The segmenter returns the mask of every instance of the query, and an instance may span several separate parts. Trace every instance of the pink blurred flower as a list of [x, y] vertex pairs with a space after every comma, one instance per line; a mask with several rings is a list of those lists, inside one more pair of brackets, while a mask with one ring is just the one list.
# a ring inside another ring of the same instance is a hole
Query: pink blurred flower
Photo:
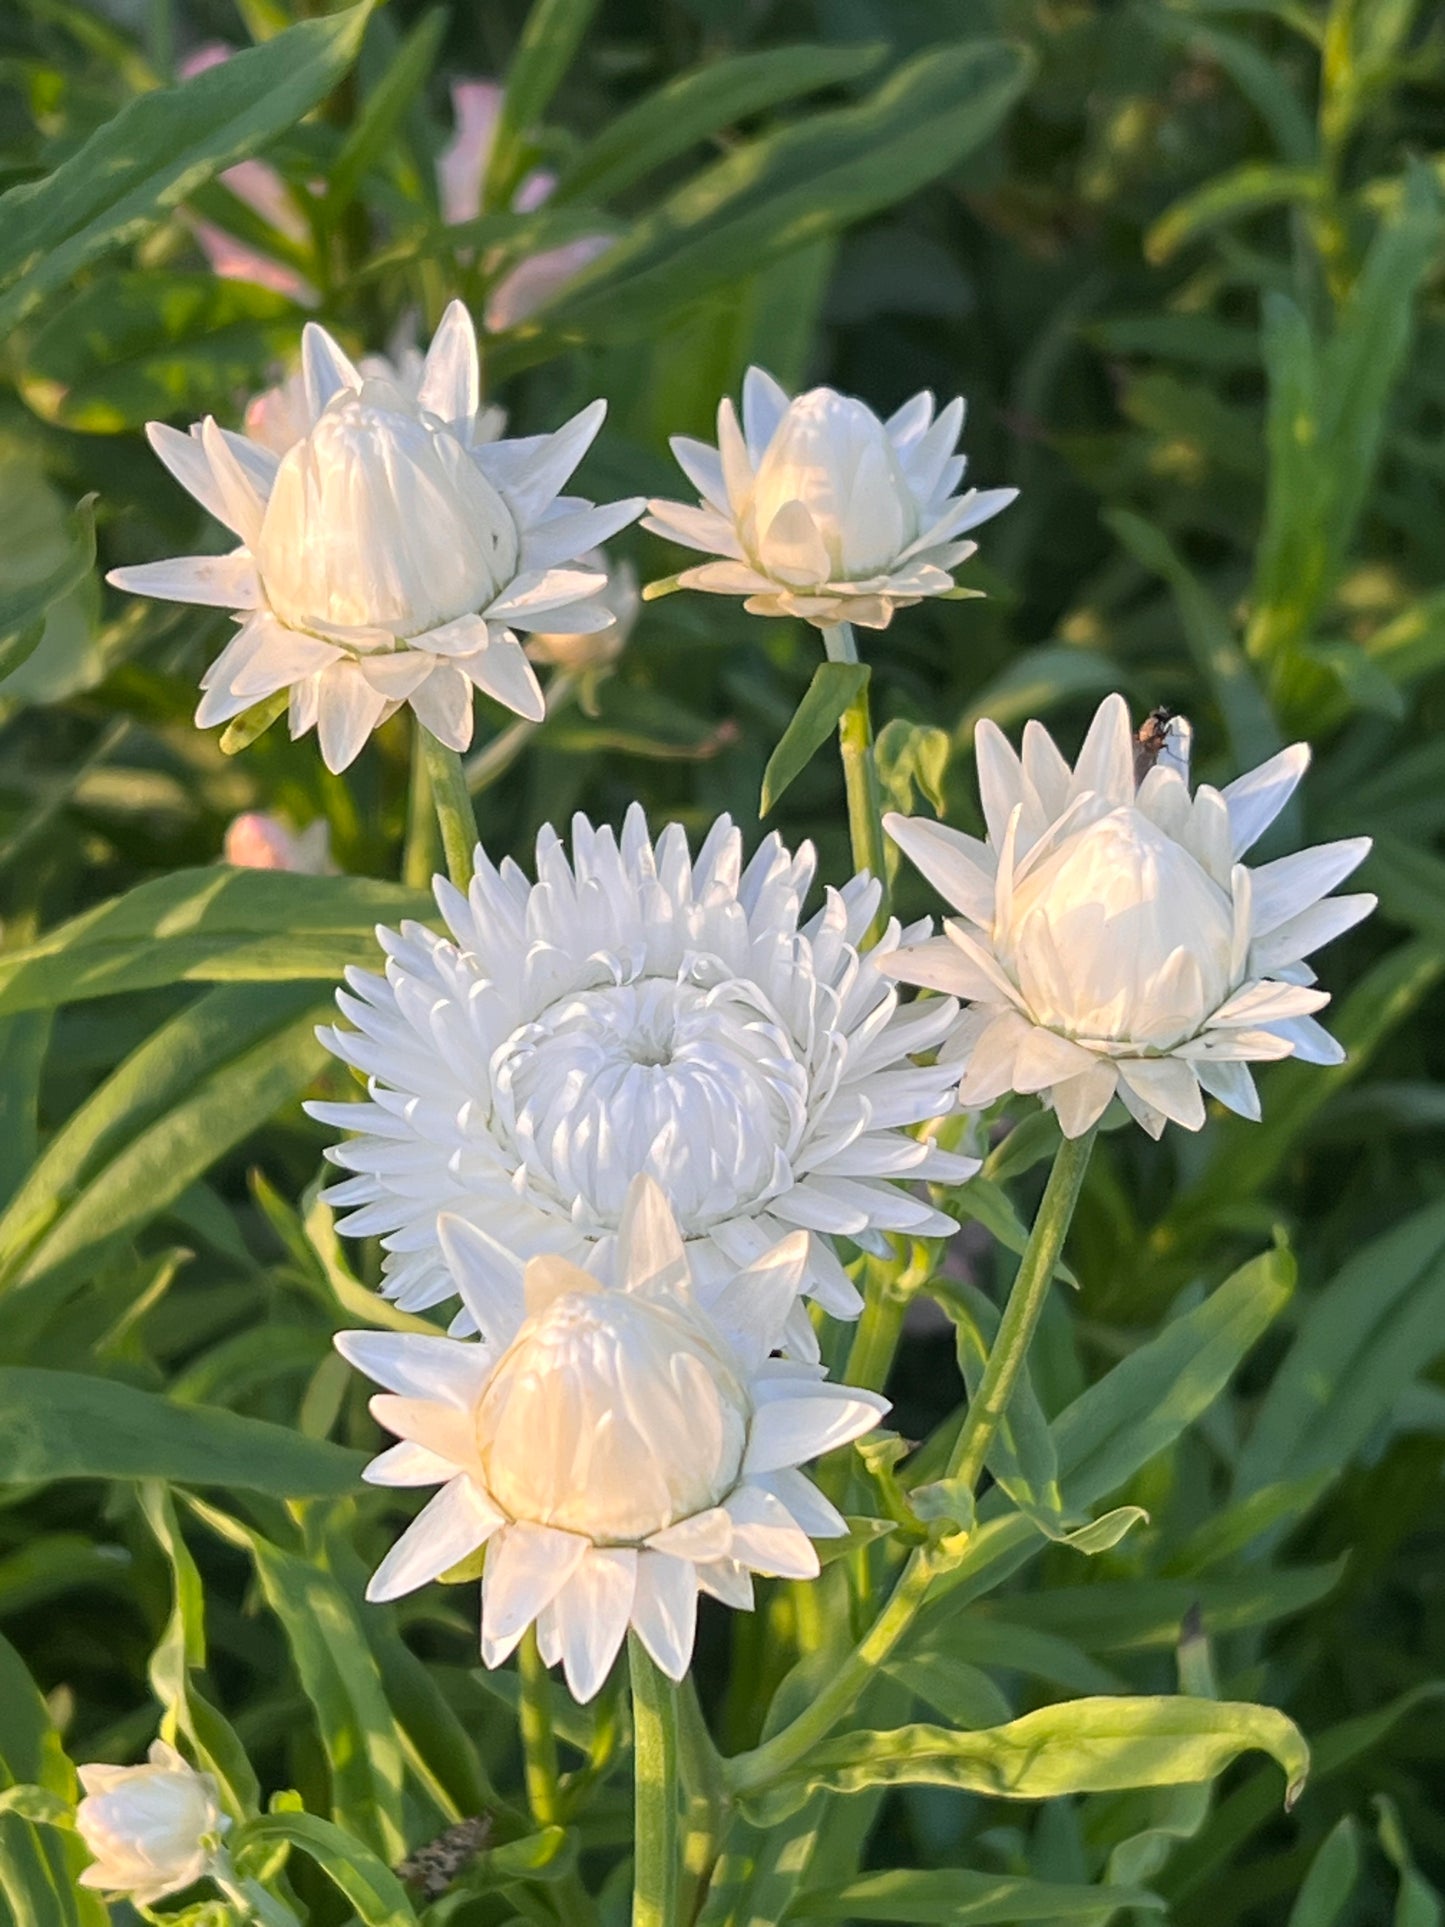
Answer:
[[[450, 227], [477, 217], [481, 209], [483, 188], [504, 90], [493, 80], [458, 80], [451, 87], [455, 132], [435, 166], [443, 222]], [[504, 331], [546, 304], [556, 292], [612, 244], [612, 237], [597, 233], [526, 258], [501, 279], [488, 298], [483, 319], [487, 332]], [[308, 307], [320, 300], [314, 288], [292, 268], [255, 249], [210, 222], [194, 218], [191, 227], [215, 274], [271, 288]], [[227, 188], [285, 238], [301, 244], [308, 238], [307, 225], [278, 172], [264, 161], [247, 159], [219, 176]], [[511, 201], [514, 212], [528, 213], [544, 204], [556, 187], [556, 176], [538, 169], [525, 178]], [[213, 41], [189, 56], [178, 69], [186, 79], [229, 58], [233, 49]]]
[[[240, 240], [212, 222], [193, 218], [192, 230], [213, 271], [222, 278], [246, 281], [272, 290], [311, 308], [320, 302], [316, 290], [296, 270]], [[308, 239], [308, 227], [279, 173], [266, 162], [248, 158], [221, 172], [220, 182], [284, 238], [300, 245]], [[229, 59], [233, 50], [224, 43], [211, 41], [180, 62], [178, 74], [186, 80]]]
[[[448, 226], [471, 220], [480, 213], [483, 188], [504, 91], [491, 81], [456, 81], [451, 88], [455, 135], [437, 161], [437, 179], [443, 219]], [[543, 251], [520, 263], [495, 286], [486, 303], [484, 321], [487, 332], [501, 332], [542, 307], [556, 292], [612, 244], [612, 236], [598, 234]], [[556, 187], [556, 176], [538, 169], [523, 179], [512, 201], [512, 211], [528, 214], [544, 204]]]
[[336, 875], [329, 848], [329, 826], [325, 818], [319, 818], [297, 833], [279, 817], [266, 812], [248, 812], [234, 818], [225, 832], [222, 861], [237, 867], [287, 871], [307, 875]]

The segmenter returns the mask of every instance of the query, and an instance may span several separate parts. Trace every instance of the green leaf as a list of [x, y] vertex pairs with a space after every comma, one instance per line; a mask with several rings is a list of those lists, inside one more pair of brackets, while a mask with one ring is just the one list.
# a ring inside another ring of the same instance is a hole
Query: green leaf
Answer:
[[394, 884], [356, 877], [319, 877], [214, 866], [177, 872], [140, 886], [67, 922], [34, 943], [0, 957], [0, 1012], [51, 1008], [71, 1001], [185, 981], [336, 981], [347, 964], [378, 965], [374, 924], [435, 916], [434, 906], [425, 894]]
[[0, 1213], [7, 1207], [36, 1158], [39, 1141], [38, 1115], [40, 1079], [51, 1035], [50, 1013], [28, 1012], [0, 1020]]
[[1168, 261], [1183, 245], [1214, 229], [1277, 206], [1310, 206], [1321, 194], [1320, 176], [1316, 168], [1249, 161], [1218, 175], [1173, 204], [1151, 227], [1145, 239], [1145, 255], [1155, 265]]
[[92, 573], [96, 551], [94, 516], [95, 494], [85, 496], [73, 512], [67, 547], [57, 559], [45, 558], [44, 573], [0, 589], [0, 683], [23, 665], [39, 646], [45, 632], [46, 612], [81, 586]]
[[357, 53], [371, 0], [326, 18], [309, 20], [178, 85], [149, 92], [131, 100], [46, 178], [11, 188], [0, 200], [0, 280], [15, 281], [0, 303], [0, 337], [106, 250], [137, 240], [205, 181], [295, 125], [342, 77]]
[[[1281, 1480], [1305, 1479], [1347, 1466], [1388, 1413], [1403, 1386], [1428, 1368], [1440, 1349], [1445, 1328], [1445, 1203], [1427, 1207], [1358, 1250], [1327, 1287], [1302, 1308], [1298, 1331], [1261, 1404], [1236, 1468], [1236, 1492], [1246, 1496]], [[1282, 1524], [1269, 1537], [1280, 1537]]]
[[75, 1264], [100, 1246], [158, 1215], [224, 1154], [296, 1097], [326, 1060], [314, 1033], [317, 1021], [329, 1013], [307, 985], [276, 988], [227, 986], [198, 1000], [150, 1038], [106, 1080], [54, 1140], [0, 1222], [0, 1291], [14, 1289]]
[[338, 1826], [390, 1865], [404, 1857], [407, 1849], [403, 1817], [404, 1764], [400, 1736], [361, 1623], [361, 1610], [323, 1564], [287, 1552], [233, 1521], [231, 1525], [250, 1547], [267, 1601], [284, 1628], [294, 1665], [314, 1712], [330, 1769], [333, 1816]]
[[718, 58], [671, 79], [616, 116], [561, 167], [553, 199], [559, 202], [581, 198], [602, 202], [702, 143], [732, 123], [798, 96], [845, 83], [877, 67], [887, 50], [882, 44], [862, 44], [837, 46], [807, 45], [780, 47]]
[[1374, 1803], [1377, 1813], [1377, 1834], [1382, 1850], [1400, 1876], [1394, 1917], [1394, 1927], [1440, 1927], [1445, 1910], [1439, 1895], [1417, 1868], [1397, 1807], [1388, 1795], [1376, 1794]]
[[484, 185], [484, 207], [488, 212], [509, 205], [529, 162], [527, 137], [542, 118], [575, 55], [596, 8], [598, 0], [534, 0], [505, 75], [505, 91], [494, 134]]
[[[1239, 1578], [1131, 1579], [1051, 1588], [1002, 1603], [998, 1616], [1007, 1622], [1068, 1639], [1089, 1652], [1104, 1654], [1174, 1647], [1184, 1619], [1197, 1608], [1211, 1636], [1273, 1623], [1302, 1611], [1327, 1596], [1338, 1586], [1346, 1570], [1343, 1556], [1330, 1563], [1275, 1570], [1256, 1565]], [[976, 1609], [991, 1615], [992, 1603]]]
[[223, 1485], [290, 1498], [343, 1494], [355, 1488], [363, 1456], [325, 1441], [307, 1439], [285, 1427], [221, 1411], [175, 1405], [163, 1397], [108, 1380], [74, 1373], [5, 1365], [0, 1368], [0, 1483], [22, 1485], [64, 1479], [161, 1479], [190, 1486]]
[[954, 1727], [979, 1728], [1007, 1722], [1013, 1710], [992, 1678], [980, 1668], [949, 1653], [936, 1651], [894, 1658], [884, 1663], [884, 1672]]
[[[1218, 1872], [1239, 1865], [1241, 1844], [1277, 1817], [1277, 1790], [1271, 1773], [1256, 1773], [1220, 1804], [1196, 1840], [1185, 1843], [1156, 1881], [1161, 1891], [1175, 1906]], [[1349, 1767], [1389, 1739], [1401, 1722], [1428, 1705], [1434, 1711], [1445, 1696], [1445, 1681], [1429, 1681], [1409, 1689], [1384, 1706], [1341, 1722], [1317, 1737], [1312, 1746], [1311, 1779], [1316, 1786]]]
[[[78, 1886], [77, 1876], [90, 1857], [76, 1835], [46, 1826], [42, 1832], [20, 1811], [0, 1814], [0, 1917], [15, 1921], [17, 1927], [108, 1927], [109, 1912], [97, 1895]], [[0, 1637], [0, 1789], [24, 1787], [27, 1795], [16, 1804], [24, 1808], [36, 1789], [72, 1809], [80, 1791], [74, 1768], [63, 1750], [45, 1702], [14, 1647]]]
[[243, 1819], [259, 1805], [259, 1785], [241, 1742], [225, 1716], [205, 1698], [190, 1676], [205, 1668], [207, 1657], [204, 1593], [198, 1569], [180, 1531], [171, 1497], [163, 1485], [147, 1481], [139, 1492], [142, 1511], [170, 1566], [174, 1585], [172, 1613], [151, 1657], [147, 1675], [164, 1712], [160, 1735], [174, 1746], [183, 1735], [199, 1768], [213, 1775], [232, 1819]]
[[822, 1743], [798, 1771], [747, 1802], [766, 1819], [793, 1811], [814, 1790], [850, 1794], [875, 1786], [940, 1785], [994, 1797], [1039, 1800], [1079, 1793], [1189, 1784], [1213, 1778], [1244, 1751], [1270, 1752], [1286, 1775], [1286, 1806], [1297, 1800], [1309, 1767], [1309, 1751], [1297, 1727], [1279, 1710], [1251, 1703], [1177, 1697], [1124, 1696], [1070, 1701], [1044, 1707], [999, 1727], [959, 1733], [921, 1724], [886, 1732], [858, 1733]]
[[204, 274], [152, 269], [137, 273], [123, 272], [97, 279], [60, 307], [30, 344], [21, 372], [21, 389], [34, 411], [55, 425], [84, 432], [110, 434], [137, 427], [154, 418], [197, 417], [232, 406], [236, 394], [259, 385], [269, 364], [292, 350], [304, 315], [286, 296], [251, 283]]
[[896, 1870], [866, 1874], [842, 1887], [803, 1895], [789, 1911], [789, 1919], [903, 1923], [905, 1927], [925, 1927], [933, 1922], [945, 1927], [1014, 1927], [1014, 1923], [1083, 1921], [1092, 1925], [1100, 1919], [1101, 1905], [1160, 1912], [1165, 1905], [1159, 1897], [1141, 1888], [1110, 1888], [1105, 1896], [1097, 1886], [1054, 1883], [1008, 1875], [993, 1875], [952, 1868], [939, 1870]]
[[986, 716], [1006, 730], [1077, 699], [1104, 696], [1119, 687], [1120, 671], [1105, 655], [1088, 649], [1060, 645], [1026, 648], [968, 705], [953, 730], [953, 748], [956, 756], [972, 758], [975, 725]]
[[1072, 1504], [1089, 1507], [1112, 1494], [1135, 1472], [1175, 1441], [1181, 1431], [1213, 1403], [1244, 1357], [1288, 1302], [1297, 1279], [1294, 1259], [1285, 1251], [1276, 1249], [1242, 1266], [1200, 1306], [1176, 1319], [1091, 1386], [1058, 1417], [1054, 1429], [1063, 1486]]
[[1349, 1907], [1360, 1869], [1359, 1827], [1348, 1813], [1332, 1829], [1312, 1861], [1289, 1916], [1288, 1927], [1335, 1927]]
[[428, 80], [446, 30], [449, 14], [439, 6], [421, 18], [403, 40], [351, 126], [329, 174], [321, 212], [323, 223], [332, 227], [360, 189], [367, 173], [383, 160], [408, 111]]
[[915, 792], [925, 798], [941, 818], [946, 810], [944, 783], [952, 745], [947, 731], [934, 725], [919, 724], [896, 718], [887, 723], [878, 735], [875, 745], [875, 761], [886, 800], [898, 811], [907, 815], [913, 811]]
[[1027, 83], [1032, 63], [1026, 50], [1000, 41], [975, 40], [961, 45], [932, 47], [896, 71], [872, 97], [857, 105], [821, 113], [741, 146], [676, 190], [570, 284], [534, 323], [524, 324], [510, 353], [504, 342], [493, 355], [493, 369], [518, 365], [535, 356], [544, 329], [556, 326], [570, 339], [621, 339], [654, 332], [667, 316], [694, 304], [702, 294], [753, 273], [767, 260], [829, 235], [948, 171], [994, 132]]
[[252, 1820], [233, 1834], [227, 1844], [240, 1860], [264, 1856], [264, 1851], [280, 1846], [295, 1847], [309, 1856], [336, 1885], [364, 1927], [417, 1927], [417, 1917], [404, 1887], [392, 1870], [355, 1836], [326, 1820], [304, 1812], [277, 1812]]
[[867, 687], [871, 673], [867, 665], [826, 661], [817, 667], [809, 687], [772, 754], [764, 772], [759, 813], [765, 817], [832, 734], [850, 705]]

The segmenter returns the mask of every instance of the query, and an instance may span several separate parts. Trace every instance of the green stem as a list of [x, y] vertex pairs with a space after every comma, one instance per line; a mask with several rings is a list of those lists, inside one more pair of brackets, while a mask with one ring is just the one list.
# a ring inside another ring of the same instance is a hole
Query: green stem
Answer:
[[[889, 893], [881, 793], [876, 767], [868, 689], [866, 683], [841, 717], [839, 725], [839, 744], [844, 773], [853, 861], [856, 870], [867, 870], [879, 883], [883, 892], [868, 940], [875, 941], [887, 919]], [[856, 664], [859, 659], [850, 623], [843, 623], [823, 629], [823, 641], [829, 661]]]
[[530, 1811], [538, 1827], [555, 1824], [560, 1816], [558, 1756], [552, 1717], [550, 1677], [541, 1657], [534, 1628], [529, 1628], [518, 1649], [518, 1665], [521, 1687], [520, 1728], [524, 1759], [524, 1778]]
[[473, 873], [473, 854], [477, 839], [476, 822], [460, 755], [442, 744], [424, 726], [417, 724], [417, 748], [424, 763], [439, 826], [450, 880], [460, 890], [466, 891]]
[[656, 1666], [635, 1634], [629, 1634], [628, 1647], [632, 1686], [635, 1767], [635, 1846], [632, 1927], [677, 1927], [678, 1870], [678, 1726], [676, 1689]]
[[[973, 1401], [950, 1460], [948, 1476], [974, 1487], [1023, 1366], [1071, 1221], [1096, 1134], [1092, 1132], [1061, 1144], [977, 1395]], [[936, 1576], [956, 1562], [964, 1535], [952, 1539], [919, 1547], [912, 1553], [892, 1594], [869, 1630], [800, 1716], [765, 1744], [726, 1763], [728, 1783], [735, 1794], [763, 1787], [803, 1761], [855, 1704], [914, 1621]]]
[[1072, 1220], [1097, 1132], [1096, 1126], [1080, 1137], [1062, 1140], [981, 1381], [952, 1454], [948, 1476], [974, 1490], [1024, 1364]]
[[427, 890], [436, 871], [439, 852], [439, 829], [432, 805], [427, 759], [421, 751], [419, 738], [422, 727], [418, 722], [415, 726], [418, 736], [412, 755], [405, 836], [402, 861], [402, 881], [412, 888]]

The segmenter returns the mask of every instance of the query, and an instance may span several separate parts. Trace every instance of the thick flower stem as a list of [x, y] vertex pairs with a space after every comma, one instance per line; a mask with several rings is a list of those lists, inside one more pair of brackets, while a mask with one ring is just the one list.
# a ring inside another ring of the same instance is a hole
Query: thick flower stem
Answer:
[[[1096, 1134], [1092, 1130], [1081, 1138], [1062, 1141], [983, 1378], [951, 1458], [947, 1476], [973, 1489], [1023, 1367], [1074, 1212]], [[726, 1763], [727, 1782], [732, 1792], [745, 1794], [777, 1780], [805, 1759], [851, 1709], [909, 1628], [926, 1599], [934, 1578], [953, 1562], [949, 1544], [921, 1546], [911, 1554], [894, 1591], [870, 1629], [801, 1715], [763, 1745]]]
[[[839, 723], [839, 742], [844, 774], [854, 869], [868, 871], [882, 886], [882, 898], [868, 937], [875, 941], [887, 919], [889, 894], [880, 787], [876, 767], [868, 690], [866, 684], [846, 709]], [[843, 623], [823, 629], [823, 641], [829, 661], [856, 664], [859, 659], [850, 623]]]
[[518, 1648], [518, 1667], [521, 1686], [520, 1725], [524, 1762], [524, 1778], [531, 1816], [540, 1828], [559, 1821], [559, 1768], [551, 1705], [551, 1681], [539, 1651], [534, 1627], [528, 1629]]
[[970, 1492], [976, 1487], [988, 1453], [1023, 1367], [1075, 1210], [1097, 1132], [1097, 1126], [1080, 1137], [1062, 1140], [977, 1393], [972, 1399], [949, 1465], [949, 1476], [962, 1482]]
[[632, 1927], [678, 1927], [678, 1722], [676, 1689], [657, 1667], [635, 1634], [629, 1634], [628, 1646], [632, 1688], [635, 1770], [635, 1849]]
[[473, 855], [477, 839], [476, 822], [461, 759], [458, 753], [442, 744], [423, 726], [417, 725], [417, 751], [424, 760], [438, 822], [440, 827], [449, 878], [458, 889], [465, 891], [472, 879]]

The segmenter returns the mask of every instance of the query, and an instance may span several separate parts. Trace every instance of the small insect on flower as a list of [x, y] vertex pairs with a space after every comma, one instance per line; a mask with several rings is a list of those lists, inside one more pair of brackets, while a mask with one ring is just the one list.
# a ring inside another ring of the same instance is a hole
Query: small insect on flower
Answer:
[[1189, 793], [1187, 728], [1156, 713], [1135, 737], [1121, 695], [1101, 704], [1073, 769], [1038, 722], [1026, 725], [1021, 759], [991, 721], [978, 724], [975, 748], [988, 841], [921, 819], [887, 817], [888, 833], [960, 914], [941, 937], [897, 951], [879, 965], [890, 975], [967, 999], [948, 1050], [964, 1060], [960, 1103], [985, 1106], [1009, 1091], [1042, 1094], [1071, 1138], [1091, 1128], [1116, 1092], [1135, 1119], [1157, 1138], [1168, 1120], [1195, 1131], [1205, 1122], [1204, 1092], [1250, 1119], [1261, 1114], [1248, 1063], [1294, 1056], [1313, 1063], [1337, 1064], [1344, 1054], [1311, 1014], [1329, 1001], [1303, 958], [1369, 914], [1373, 895], [1328, 895], [1369, 853], [1369, 838], [1344, 839], [1251, 868], [1238, 861], [1283, 810], [1309, 763], [1308, 749], [1296, 744], [1220, 791], [1204, 785]]
[[475, 689], [535, 722], [545, 714], [540, 687], [514, 629], [605, 630], [614, 614], [593, 599], [607, 579], [598, 571], [568, 566], [635, 518], [640, 500], [600, 507], [559, 493], [601, 426], [606, 404], [597, 400], [554, 434], [517, 440], [488, 439], [474, 327], [464, 306], [450, 304], [412, 391], [392, 379], [367, 376], [317, 324], [306, 325], [301, 358], [307, 429], [283, 454], [207, 420], [185, 435], [159, 422], [149, 426], [151, 446], [180, 482], [242, 541], [229, 555], [177, 559], [111, 571], [109, 581], [134, 593], [237, 610], [238, 632], [202, 677], [199, 727], [224, 722], [286, 689], [292, 737], [317, 729], [323, 760], [334, 773], [349, 766], [377, 726], [405, 703], [436, 738], [458, 751], [471, 743]]
[[862, 402], [822, 386], [792, 400], [772, 377], [754, 366], [745, 377], [741, 427], [730, 398], [719, 404], [717, 449], [683, 436], [672, 439], [673, 453], [702, 498], [696, 506], [654, 499], [643, 525], [668, 539], [719, 558], [681, 572], [677, 586], [743, 597], [749, 613], [800, 617], [821, 629], [846, 622], [886, 629], [897, 609], [955, 590], [952, 573], [978, 546], [965, 535], [1014, 501], [1015, 488], [958, 491], [966, 464], [954, 451], [965, 419], [962, 399], [950, 403], [935, 417], [933, 395], [921, 392], [884, 421]]
[[372, 1400], [374, 1417], [401, 1441], [373, 1461], [366, 1478], [384, 1486], [442, 1485], [376, 1570], [367, 1597], [389, 1600], [430, 1582], [484, 1546], [481, 1655], [489, 1668], [503, 1664], [534, 1621], [544, 1661], [562, 1664], [572, 1694], [585, 1703], [602, 1685], [630, 1625], [668, 1677], [680, 1680], [691, 1661], [699, 1590], [739, 1608], [752, 1605], [752, 1573], [806, 1580], [820, 1570], [812, 1538], [843, 1535], [847, 1524], [798, 1467], [872, 1429], [888, 1405], [877, 1393], [824, 1382], [820, 1370], [775, 1358], [807, 1264], [807, 1234], [797, 1231], [729, 1278], [705, 1311], [697, 1297], [680, 1231], [660, 1187], [645, 1175], [632, 1181], [616, 1237], [597, 1247], [584, 1270], [562, 1258], [534, 1258], [524, 1266], [479, 1228], [452, 1217], [441, 1222], [450, 1265], [480, 1340], [368, 1332], [340, 1333], [337, 1349], [386, 1391]]
[[193, 1769], [178, 1751], [160, 1739], [150, 1747], [147, 1765], [84, 1765], [77, 1770], [84, 1795], [76, 1810], [76, 1829], [95, 1859], [79, 1876], [79, 1884], [142, 1906], [184, 1889], [208, 1873], [216, 1863], [222, 1836], [231, 1824], [221, 1810], [214, 1778]]

